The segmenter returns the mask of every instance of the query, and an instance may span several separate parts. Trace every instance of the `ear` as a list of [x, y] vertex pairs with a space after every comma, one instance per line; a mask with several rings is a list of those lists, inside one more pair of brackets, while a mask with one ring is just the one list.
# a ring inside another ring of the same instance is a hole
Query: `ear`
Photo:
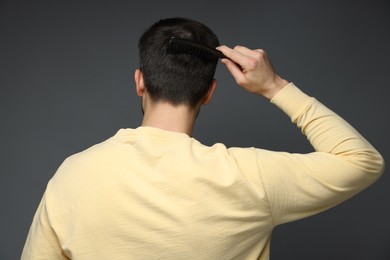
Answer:
[[210, 88], [202, 100], [201, 104], [204, 105], [208, 104], [211, 101], [212, 97], [217, 85], [217, 82], [214, 78], [211, 84]]
[[145, 93], [146, 91], [144, 81], [143, 75], [140, 69], [136, 69], [135, 72], [134, 77], [136, 85], [136, 91], [138, 96], [142, 97]]

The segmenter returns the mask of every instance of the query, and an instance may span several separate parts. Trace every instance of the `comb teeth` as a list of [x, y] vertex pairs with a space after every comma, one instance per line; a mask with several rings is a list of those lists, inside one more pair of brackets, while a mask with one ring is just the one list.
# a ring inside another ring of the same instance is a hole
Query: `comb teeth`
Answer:
[[169, 41], [167, 52], [167, 53], [176, 54], [184, 53], [193, 55], [205, 60], [209, 60], [211, 61], [220, 58], [226, 58], [226, 56], [221, 52], [215, 49], [208, 47], [192, 42], [192, 41], [174, 37], [171, 37]]

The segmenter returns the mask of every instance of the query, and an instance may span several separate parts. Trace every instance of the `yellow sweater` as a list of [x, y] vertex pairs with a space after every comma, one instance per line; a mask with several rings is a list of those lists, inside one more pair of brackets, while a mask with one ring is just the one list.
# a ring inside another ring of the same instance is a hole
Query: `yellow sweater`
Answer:
[[147, 127], [119, 130], [115, 136], [82, 152], [67, 158], [50, 181], [34, 218], [22, 255], [22, 259], [155, 259], [241, 259], [268, 259], [271, 233], [276, 225], [295, 220], [320, 212], [349, 198], [375, 181], [383, 171], [384, 161], [380, 154], [346, 122], [315, 99], [307, 96], [291, 83], [270, 100], [285, 112], [307, 137], [317, 152], [306, 154], [295, 154], [252, 148], [227, 148], [220, 143], [209, 147], [184, 134]]

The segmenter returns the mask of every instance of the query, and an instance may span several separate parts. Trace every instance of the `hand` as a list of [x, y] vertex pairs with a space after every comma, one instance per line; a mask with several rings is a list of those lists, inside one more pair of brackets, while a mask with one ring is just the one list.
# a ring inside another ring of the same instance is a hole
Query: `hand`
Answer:
[[260, 49], [252, 50], [242, 46], [237, 46], [233, 49], [226, 46], [220, 46], [216, 48], [223, 53], [223, 54], [230, 59], [222, 59], [221, 62], [225, 65], [239, 85], [249, 92], [258, 94], [270, 99], [271, 99], [284, 87], [289, 83], [277, 75], [269, 60], [265, 51]]

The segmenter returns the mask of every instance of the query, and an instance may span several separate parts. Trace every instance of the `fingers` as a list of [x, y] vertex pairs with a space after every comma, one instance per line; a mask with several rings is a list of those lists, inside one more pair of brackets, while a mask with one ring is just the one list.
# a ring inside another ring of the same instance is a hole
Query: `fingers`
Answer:
[[243, 66], [248, 58], [248, 56], [242, 53], [235, 49], [232, 49], [226, 46], [220, 46], [216, 48], [221, 51], [224, 55], [234, 62], [240, 65], [241, 66]]
[[231, 60], [236, 63], [245, 71], [254, 69], [258, 62], [265, 54], [265, 52], [261, 49], [252, 50], [246, 47], [242, 46], [237, 46], [232, 49], [226, 46], [219, 46], [217, 49], [224, 53], [226, 57], [227, 57]]
[[227, 68], [234, 78], [237, 83], [237, 84], [241, 85], [240, 84], [245, 81], [245, 77], [242, 72], [240, 67], [235, 63], [232, 61], [228, 59], [222, 59], [221, 61]]
[[254, 55], [255, 51], [248, 48], [244, 46], [242, 46], [238, 45], [234, 47], [234, 50], [241, 53], [241, 54], [245, 55], [249, 57], [252, 57]]
[[247, 82], [245, 73], [246, 68], [251, 68], [254, 63], [254, 59], [249, 55], [253, 55], [253, 51], [245, 47], [241, 46], [237, 46], [233, 49], [226, 46], [220, 46], [216, 48], [224, 53], [228, 59], [222, 59], [221, 62], [225, 64], [227, 68], [234, 78], [238, 85], [242, 86]]
[[221, 51], [228, 59], [222, 59], [222, 61], [230, 72], [238, 84], [246, 90], [252, 93], [258, 94], [270, 99], [281, 89], [279, 85], [287, 85], [287, 81], [279, 77], [272, 66], [265, 51], [261, 49], [252, 50], [242, 46], [237, 46], [232, 49], [226, 46], [219, 46], [217, 49]]

